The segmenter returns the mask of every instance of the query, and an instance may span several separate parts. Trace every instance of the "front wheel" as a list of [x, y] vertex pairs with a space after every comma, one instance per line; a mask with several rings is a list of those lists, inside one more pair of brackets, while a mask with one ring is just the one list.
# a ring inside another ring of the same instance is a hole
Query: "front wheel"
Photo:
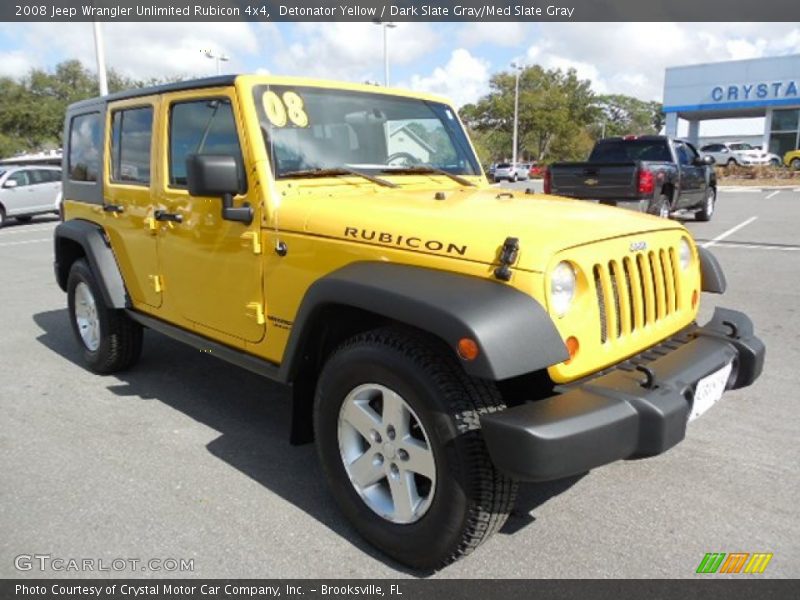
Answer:
[[355, 336], [339, 347], [323, 367], [315, 397], [314, 424], [318, 453], [332, 493], [347, 518], [368, 541], [393, 558], [413, 568], [430, 569], [441, 567], [467, 554], [502, 526], [513, 506], [517, 483], [494, 469], [480, 431], [480, 415], [506, 408], [495, 384], [467, 376], [452, 352], [437, 341], [413, 331], [383, 328]]
[[142, 345], [142, 327], [127, 316], [124, 312], [106, 306], [94, 275], [84, 259], [79, 259], [72, 266], [69, 274], [67, 287], [69, 315], [74, 334], [81, 348], [84, 359], [91, 370], [100, 374], [107, 374], [126, 369], [136, 363], [141, 355]]
[[710, 221], [715, 209], [716, 197], [716, 190], [713, 188], [708, 188], [702, 208], [696, 213], [696, 220], [705, 222]]
[[800, 158], [793, 158], [790, 163], [790, 167], [794, 170], [800, 170]]

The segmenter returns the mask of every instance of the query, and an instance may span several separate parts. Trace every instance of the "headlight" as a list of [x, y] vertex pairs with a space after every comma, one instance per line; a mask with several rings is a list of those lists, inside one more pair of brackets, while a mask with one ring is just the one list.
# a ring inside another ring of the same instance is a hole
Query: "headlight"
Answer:
[[682, 270], [687, 270], [691, 264], [692, 258], [692, 251], [691, 246], [689, 242], [686, 238], [681, 238], [679, 246], [679, 260]]
[[572, 266], [569, 262], [563, 261], [556, 266], [551, 275], [551, 287], [550, 291], [552, 307], [554, 311], [557, 315], [561, 316], [567, 312], [575, 295], [576, 283], [576, 275]]

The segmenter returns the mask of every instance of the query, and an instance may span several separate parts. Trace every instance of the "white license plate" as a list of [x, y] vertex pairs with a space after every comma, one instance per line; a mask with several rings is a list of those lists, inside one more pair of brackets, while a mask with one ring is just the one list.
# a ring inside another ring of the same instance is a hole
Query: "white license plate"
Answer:
[[730, 363], [720, 370], [705, 377], [698, 382], [694, 396], [694, 400], [689, 418], [690, 422], [703, 414], [717, 402], [721, 399], [732, 370], [732, 363]]

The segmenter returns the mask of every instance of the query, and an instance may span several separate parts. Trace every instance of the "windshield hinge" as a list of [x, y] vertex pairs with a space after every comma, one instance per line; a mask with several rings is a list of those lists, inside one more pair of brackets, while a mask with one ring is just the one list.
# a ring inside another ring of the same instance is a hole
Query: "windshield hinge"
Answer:
[[260, 232], [256, 231], [248, 231], [243, 234], [240, 239], [247, 240], [251, 248], [254, 255], [260, 255], [262, 252], [262, 247], [260, 239]]
[[494, 270], [494, 274], [497, 279], [504, 281], [510, 281], [512, 274], [510, 266], [517, 260], [519, 250], [519, 242], [518, 238], [512, 237], [508, 237], [501, 248], [499, 258], [500, 266]]

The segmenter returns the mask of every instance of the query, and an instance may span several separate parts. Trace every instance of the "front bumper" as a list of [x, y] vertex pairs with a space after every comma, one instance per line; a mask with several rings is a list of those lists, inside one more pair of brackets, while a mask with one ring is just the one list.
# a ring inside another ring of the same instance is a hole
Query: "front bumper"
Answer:
[[733, 367], [726, 389], [736, 389], [752, 384], [762, 372], [766, 346], [754, 335], [752, 321], [741, 312], [718, 308], [710, 322], [704, 326], [693, 325], [672, 338], [590, 379], [557, 388], [554, 396], [481, 417], [482, 430], [491, 458], [498, 469], [519, 480], [544, 481], [575, 475], [617, 460], [663, 453], [684, 438], [695, 389], [699, 380], [733, 362]]

